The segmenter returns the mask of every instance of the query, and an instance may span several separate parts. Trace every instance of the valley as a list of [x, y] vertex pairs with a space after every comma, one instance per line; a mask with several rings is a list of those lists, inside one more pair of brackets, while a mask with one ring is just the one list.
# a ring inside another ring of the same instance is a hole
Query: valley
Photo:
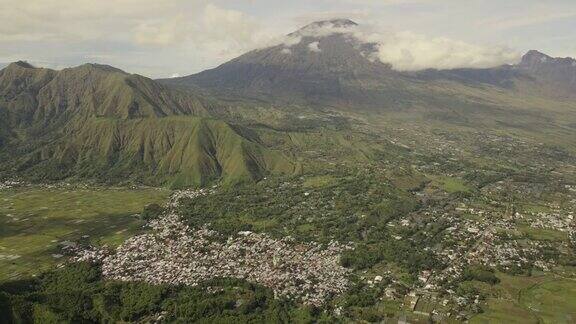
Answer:
[[[269, 240], [283, 240], [290, 237], [298, 242], [325, 245], [336, 241], [354, 248], [341, 254], [341, 264], [352, 271], [348, 288], [322, 303], [321, 309], [333, 309], [334, 313], [320, 313], [331, 318], [336, 314], [352, 319], [373, 320], [387, 318], [408, 319], [417, 323], [431, 318], [448, 320], [469, 318], [478, 323], [505, 318], [510, 312], [530, 314], [529, 318], [554, 322], [548, 310], [552, 305], [547, 293], [537, 293], [540, 297], [526, 301], [518, 294], [533, 294], [539, 289], [528, 283], [533, 281], [547, 287], [557, 280], [570, 286], [575, 274], [573, 266], [575, 229], [573, 220], [576, 207], [575, 166], [566, 151], [528, 142], [503, 147], [502, 143], [514, 143], [514, 137], [481, 134], [460, 139], [445, 139], [446, 133], [425, 137], [415, 134], [380, 139], [382, 144], [362, 145], [366, 133], [347, 136], [326, 130], [316, 133], [299, 134], [298, 142], [303, 174], [288, 176], [267, 176], [258, 182], [214, 187], [209, 195], [176, 194], [180, 203], [170, 205], [190, 229], [214, 231], [216, 236], [232, 237], [241, 233], [270, 236]], [[20, 187], [7, 183], [2, 190], [17, 209], [11, 190], [35, 200], [44, 190], [46, 195], [86, 194], [72, 199], [80, 201], [96, 195], [105, 205], [112, 199], [125, 199], [126, 195], [141, 195], [134, 207], [122, 206], [117, 213], [142, 214], [145, 206], [165, 203], [168, 191], [123, 189], [118, 192], [84, 190]], [[91, 245], [100, 248], [106, 243], [112, 248], [133, 235], [124, 245], [146, 233], [145, 223], [136, 214], [129, 223], [110, 221], [110, 232], [98, 233], [82, 229], [85, 225], [68, 225], [75, 234], [54, 235], [49, 238], [83, 243], [91, 256]], [[119, 276], [138, 272], [117, 269], [112, 262], [105, 270], [118, 281], [158, 283], [154, 280]], [[37, 260], [49, 260], [46, 265], [61, 263], [52, 254], [70, 254], [55, 247], [30, 253]], [[411, 150], [412, 138], [436, 143], [416, 152]], [[573, 304], [569, 297], [561, 310], [565, 314], [570, 314]], [[186, 267], [166, 271], [160, 266], [149, 267], [163, 273], [178, 273]], [[62, 208], [49, 199], [43, 208]], [[410, 128], [397, 126], [399, 134], [410, 134]], [[500, 150], [498, 156], [478, 152], [492, 151], [494, 146]], [[207, 291], [229, 288], [217, 284]], [[90, 257], [82, 257], [83, 261], [95, 261]], [[298, 136], [289, 135], [294, 144]], [[264, 282], [276, 281], [273, 275]], [[27, 260], [24, 254], [17, 262]], [[31, 265], [19, 263], [22, 269]], [[21, 232], [18, 228], [13, 228], [14, 234]], [[207, 276], [206, 282], [217, 279]], [[170, 253], [187, 251], [183, 248]], [[8, 235], [6, 242], [15, 239]], [[527, 288], [519, 288], [524, 281]], [[535, 311], [532, 302], [539, 305]], [[445, 144], [440, 150], [437, 143]]]
[[251, 51], [216, 68], [190, 76], [155, 80], [104, 65], [88, 64], [61, 70], [38, 68], [21, 60], [0, 70], [0, 314], [5, 322], [259, 322], [334, 323], [363, 322], [444, 323], [573, 323], [576, 319], [576, 108], [574, 81], [576, 61], [530, 51], [516, 64], [490, 68], [402, 71], [373, 58], [376, 44], [359, 42], [357, 24], [347, 19], [312, 23], [287, 36], [293, 41]]

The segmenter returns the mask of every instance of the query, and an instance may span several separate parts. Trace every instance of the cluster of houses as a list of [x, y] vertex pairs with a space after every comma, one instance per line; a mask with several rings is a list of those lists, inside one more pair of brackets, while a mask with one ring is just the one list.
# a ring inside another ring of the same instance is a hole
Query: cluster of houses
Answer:
[[[196, 197], [213, 193], [213, 189], [177, 191], [168, 204], [170, 212], [149, 223], [152, 232], [129, 239], [115, 251], [92, 249], [84, 250], [76, 260], [88, 260], [102, 263], [104, 276], [110, 279], [128, 281], [144, 281], [157, 284], [184, 284], [193, 286], [214, 278], [240, 278], [271, 288], [277, 297], [296, 299], [310, 305], [321, 305], [330, 297], [343, 293], [348, 288], [350, 269], [340, 266], [340, 253], [353, 247], [332, 242], [324, 246], [313, 243], [301, 244], [290, 238], [276, 239], [264, 234], [241, 232], [228, 238], [208, 228], [191, 229], [181, 220], [176, 211], [182, 199]], [[422, 213], [414, 214], [392, 221], [388, 225], [397, 229], [399, 234], [405, 233], [407, 229], [428, 224], [443, 224], [442, 243], [434, 247], [421, 247], [435, 253], [439, 259], [447, 261], [443, 270], [422, 271], [415, 285], [407, 288], [391, 273], [380, 273], [365, 279], [370, 286], [386, 285], [385, 294], [387, 298], [397, 299], [405, 297], [406, 293], [414, 295], [414, 306], [420, 296], [440, 296], [444, 299], [441, 305], [478, 305], [480, 296], [459, 296], [454, 287], [469, 266], [484, 265], [494, 269], [510, 270], [534, 267], [548, 272], [557, 265], [557, 257], [549, 251], [558, 251], [558, 245], [568, 243], [526, 238], [524, 230], [528, 228], [543, 229], [565, 232], [576, 243], [576, 229], [573, 212], [552, 208], [550, 212], [529, 213], [525, 216], [517, 212], [506, 202], [497, 201], [496, 193], [511, 189], [500, 181], [484, 192], [486, 199], [481, 203], [451, 204], [453, 209], [431, 207]], [[400, 240], [412, 238], [399, 235], [395, 238]], [[522, 188], [535, 190], [534, 194], [541, 188]]]
[[216, 186], [211, 187], [213, 188], [207, 189], [204, 188], [195, 190], [196, 189], [190, 189], [180, 190], [174, 191], [170, 197], [169, 201], [166, 207], [174, 209], [180, 207], [181, 200], [186, 199], [193, 199], [202, 196], [209, 195], [215, 193]]
[[19, 181], [16, 181], [8, 180], [6, 181], [0, 181], [0, 190], [10, 189], [21, 184]]
[[[173, 210], [150, 222], [151, 232], [130, 238], [114, 251], [91, 248], [80, 251], [73, 261], [85, 261], [101, 263], [104, 277], [112, 280], [129, 281], [140, 281], [156, 284], [190, 285], [194, 286], [214, 278], [236, 278], [263, 285], [272, 289], [276, 297], [293, 299], [309, 305], [322, 305], [329, 298], [342, 293], [348, 288], [350, 269], [340, 266], [340, 254], [352, 246], [332, 242], [326, 245], [314, 243], [299, 243], [289, 237], [278, 239], [262, 234], [245, 231], [229, 237], [225, 237], [207, 227], [196, 229], [189, 228]], [[181, 198], [207, 194], [211, 191], [188, 191], [175, 193], [168, 206], [177, 207]]]
[[439, 256], [446, 260], [450, 260], [449, 266], [440, 273], [434, 276], [434, 282], [428, 282], [427, 286], [433, 288], [436, 282], [445, 282], [460, 277], [467, 266], [476, 264], [503, 269], [522, 268], [533, 265], [542, 270], [547, 271], [557, 264], [553, 258], [546, 258], [544, 251], [549, 251], [554, 248], [554, 243], [535, 240], [519, 240], [503, 237], [508, 232], [512, 233], [518, 230], [514, 218], [505, 218], [498, 214], [493, 215], [489, 212], [477, 211], [471, 208], [467, 211], [483, 217], [476, 220], [467, 219], [461, 220], [445, 214], [444, 219], [451, 219], [455, 221], [452, 226], [447, 229], [447, 235], [452, 240], [456, 240], [460, 243], [448, 249], [443, 249], [438, 251]]
[[567, 233], [572, 242], [575, 243], [574, 239], [576, 236], [576, 226], [575, 211], [572, 211], [565, 213], [561, 210], [553, 210], [549, 212], [542, 212], [532, 213], [527, 217], [519, 213], [516, 213], [516, 217], [523, 220], [525, 219], [530, 222], [530, 227]]
[[[441, 270], [427, 271], [422, 271], [416, 284], [410, 288], [414, 298], [410, 299], [414, 304], [422, 296], [447, 296], [443, 304], [450, 303], [459, 307], [465, 307], [478, 304], [479, 295], [466, 298], [458, 295], [454, 290], [454, 283], [458, 282], [469, 266], [481, 265], [505, 270], [522, 269], [529, 267], [534, 267], [543, 271], [551, 271], [557, 264], [557, 258], [547, 252], [559, 249], [557, 245], [565, 243], [542, 240], [525, 240], [518, 233], [518, 221], [525, 222], [518, 213], [507, 217], [497, 210], [475, 208], [464, 206], [458, 206], [453, 213], [435, 209], [422, 213], [428, 222], [442, 219], [446, 223], [446, 227], [443, 232], [442, 248], [432, 249], [437, 255], [439, 259], [446, 260], [447, 266]], [[529, 226], [540, 228], [552, 229], [564, 232], [574, 236], [573, 213], [559, 211], [550, 213], [535, 213]], [[403, 227], [416, 226], [417, 220], [408, 218], [398, 219], [398, 225]], [[395, 280], [389, 280], [389, 284], [386, 290], [386, 297], [394, 299], [398, 297], [394, 293]], [[516, 233], [517, 237], [506, 233]]]

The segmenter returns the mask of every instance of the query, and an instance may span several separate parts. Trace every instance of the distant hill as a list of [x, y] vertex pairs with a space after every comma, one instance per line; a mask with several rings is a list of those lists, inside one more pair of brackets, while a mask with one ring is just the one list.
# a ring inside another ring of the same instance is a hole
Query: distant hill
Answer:
[[[61, 118], [65, 119], [79, 116], [88, 117], [139, 118], [185, 114], [190, 115], [209, 115], [210, 104], [186, 94], [172, 91], [150, 79], [137, 75], [128, 74], [118, 69], [109, 66], [89, 64], [57, 71], [35, 68], [25, 62], [17, 62], [10, 65], [0, 72], [0, 93], [14, 115], [18, 118], [17, 122], [50, 124]], [[18, 103], [31, 103], [24, 106]]]
[[551, 92], [553, 95], [558, 96], [576, 99], [576, 60], [573, 58], [554, 58], [538, 51], [532, 50], [525, 55], [520, 63], [514, 68], [528, 75], [534, 79], [536, 86]]

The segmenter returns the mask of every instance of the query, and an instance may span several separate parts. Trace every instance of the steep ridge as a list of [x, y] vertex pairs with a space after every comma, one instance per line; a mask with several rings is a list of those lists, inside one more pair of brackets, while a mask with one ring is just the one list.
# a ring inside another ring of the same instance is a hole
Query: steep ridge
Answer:
[[42, 88], [46, 86], [56, 75], [55, 71], [47, 69], [37, 69], [25, 62], [17, 62], [9, 65], [0, 72], [0, 105], [5, 109], [2, 109], [4, 116], [3, 120], [7, 121], [5, 126], [17, 126], [23, 124], [30, 124], [37, 109], [38, 105], [38, 95]]
[[270, 172], [289, 173], [293, 171], [293, 165], [281, 154], [264, 148], [257, 140], [246, 138], [225, 122], [192, 117], [168, 117], [158, 119], [118, 120], [92, 120], [84, 126], [80, 132], [74, 133], [72, 140], [61, 140], [36, 150], [26, 156], [19, 168], [28, 174], [49, 179], [61, 179], [73, 176], [84, 178], [132, 180], [160, 185], [178, 186], [201, 185], [221, 179], [228, 183], [260, 179]]
[[523, 56], [522, 60], [518, 65], [513, 68], [532, 77], [535, 83], [530, 88], [530, 92], [540, 88], [540, 92], [546, 91], [552, 95], [572, 99], [576, 99], [576, 60], [573, 58], [554, 58], [538, 51], [532, 50]]
[[446, 79], [471, 84], [488, 84], [523, 93], [528, 93], [557, 98], [563, 98], [572, 99], [576, 98], [576, 60], [572, 58], [554, 58], [545, 54], [535, 50], [531, 50], [524, 55], [519, 63], [515, 65], [509, 65], [486, 69], [460, 69], [437, 71], [439, 70], [429, 70], [416, 73], [418, 77], [428, 81], [433, 80]]
[[0, 73], [0, 88], [2, 100], [17, 124], [24, 122], [29, 124], [40, 123], [45, 125], [79, 116], [87, 117], [132, 118], [161, 117], [171, 115], [209, 115], [210, 103], [203, 102], [190, 94], [171, 90], [150, 79], [137, 75], [131, 75], [110, 66], [88, 64], [59, 71], [35, 68], [25, 62], [13, 63]]
[[17, 62], [0, 71], [0, 173], [5, 176], [23, 175], [33, 179], [52, 180], [74, 177], [118, 181], [131, 180], [148, 183], [177, 186], [200, 185], [221, 179], [225, 182], [256, 180], [271, 172], [292, 172], [294, 166], [282, 155], [266, 148], [248, 131], [243, 131], [223, 121], [204, 119], [209, 116], [218, 114], [218, 109], [226, 109], [214, 100], [196, 96], [186, 91], [174, 90], [142, 76], [128, 74], [118, 69], [108, 66], [89, 64], [60, 71], [35, 68], [24, 62]]

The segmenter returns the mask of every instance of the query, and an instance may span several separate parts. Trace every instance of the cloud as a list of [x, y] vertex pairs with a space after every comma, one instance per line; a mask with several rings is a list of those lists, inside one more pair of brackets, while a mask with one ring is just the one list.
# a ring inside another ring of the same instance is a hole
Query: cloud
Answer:
[[529, 13], [525, 13], [520, 15], [509, 16], [495, 19], [490, 19], [481, 21], [481, 24], [485, 26], [490, 26], [490, 28], [501, 30], [542, 24], [559, 20], [576, 17], [576, 10], [562, 11], [562, 10], [547, 12], [544, 10], [540, 10]]
[[180, 0], [168, 0], [160, 2], [151, 0], [108, 0], [104, 1], [84, 0], [67, 1], [63, 0], [2, 0], [2, 9], [0, 13], [0, 39], [7, 40], [15, 40], [42, 41], [49, 40], [68, 41], [92, 39], [122, 34], [123, 28], [130, 27], [138, 19], [156, 14], [162, 14], [170, 11]]
[[[279, 42], [285, 46], [290, 47], [299, 44], [302, 40], [302, 36], [292, 34], [285, 37], [281, 37]], [[276, 45], [277, 41], [278, 40], [273, 40], [267, 45], [272, 46]]]
[[[360, 43], [374, 44], [375, 52], [363, 53], [368, 59], [377, 60], [389, 64], [396, 70], [403, 71], [415, 71], [427, 69], [483, 68], [492, 67], [519, 62], [520, 56], [518, 52], [505, 47], [493, 46], [482, 46], [443, 37], [432, 37], [407, 31], [378, 30], [372, 26], [337, 26], [329, 24], [307, 26], [296, 34], [301, 38], [308, 37], [318, 38], [334, 34], [342, 34], [354, 41]], [[320, 51], [317, 41], [307, 45], [311, 51]]]
[[155, 46], [174, 46], [184, 42], [193, 44], [197, 47], [212, 48], [217, 48], [221, 51], [237, 52], [246, 50], [259, 45], [273, 37], [261, 30], [257, 21], [241, 12], [224, 8], [208, 3], [201, 10], [191, 13], [181, 13], [168, 19], [143, 22], [135, 27], [134, 38], [137, 44]]
[[319, 42], [317, 41], [315, 42], [311, 42], [313, 43], [308, 44], [308, 49], [312, 52], [321, 52], [321, 50], [319, 46]]
[[353, 4], [357, 5], [359, 4], [363, 5], [384, 6], [396, 5], [413, 4], [429, 3], [438, 0], [335, 0], [338, 2], [346, 4]]
[[73, 0], [0, 0], [3, 5], [0, 11], [0, 41], [3, 47], [13, 48], [1, 57], [37, 61], [50, 61], [43, 66], [55, 67], [63, 63], [67, 65], [78, 64], [95, 59], [110, 64], [118, 65], [131, 71], [158, 76], [170, 76], [159, 64], [173, 64], [173, 69], [178, 61], [182, 71], [194, 72], [202, 68], [215, 65], [255, 48], [262, 47], [276, 37], [274, 28], [263, 28], [260, 21], [242, 11], [223, 7], [210, 0]]
[[[391, 61], [397, 69], [421, 66], [484, 66], [506, 61], [507, 51], [493, 46], [472, 45], [476, 42], [487, 43], [493, 42], [507, 43], [523, 50], [540, 49], [555, 55], [567, 55], [576, 53], [571, 41], [551, 41], [556, 36], [565, 35], [576, 27], [572, 14], [576, 12], [574, 0], [510, 0], [505, 2], [493, 0], [319, 0], [295, 0], [289, 3], [277, 0], [0, 0], [0, 61], [23, 59], [52, 67], [71, 66], [93, 61], [113, 65], [128, 71], [156, 77], [169, 77], [174, 70], [186, 75], [218, 65], [249, 50], [281, 44], [288, 48], [302, 41], [302, 36], [280, 37], [309, 22], [337, 17], [351, 18], [362, 24], [369, 23], [382, 25], [382, 28], [362, 29], [361, 39], [375, 32], [380, 35], [376, 39], [387, 47], [380, 46], [378, 59]], [[449, 39], [425, 36], [421, 34], [450, 35]], [[412, 35], [387, 30], [415, 30]], [[468, 43], [463, 44], [453, 39], [465, 39]], [[428, 56], [446, 58], [432, 60]]]
[[488, 68], [506, 64], [517, 63], [520, 58], [520, 53], [509, 49], [497, 46], [481, 46], [442, 37], [429, 37], [409, 32], [397, 32], [370, 36], [363, 39], [377, 44], [378, 51], [371, 56], [383, 62], [391, 64], [394, 69], [402, 71], [414, 71], [428, 69], [482, 68]]
[[304, 14], [294, 17], [293, 19], [299, 26], [303, 26], [311, 23], [317, 21], [327, 20], [334, 19], [334, 17], [345, 17], [349, 19], [361, 21], [365, 21], [370, 19], [371, 14], [371, 10], [365, 9], [343, 10], [339, 11], [335, 10], [315, 12], [308, 12]]

